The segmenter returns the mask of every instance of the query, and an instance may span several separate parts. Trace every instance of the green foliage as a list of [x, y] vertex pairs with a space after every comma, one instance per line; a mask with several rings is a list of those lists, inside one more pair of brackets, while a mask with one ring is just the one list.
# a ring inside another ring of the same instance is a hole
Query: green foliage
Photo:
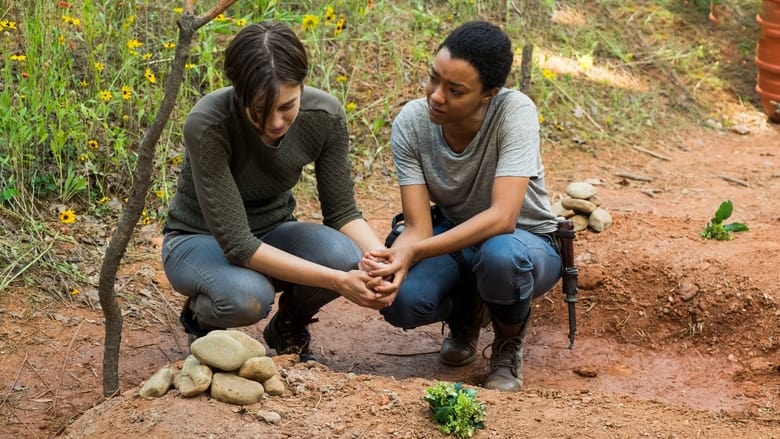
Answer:
[[485, 404], [480, 402], [476, 398], [477, 392], [473, 389], [464, 387], [461, 383], [448, 383], [438, 382], [426, 389], [426, 394], [423, 399], [428, 403], [434, 421], [438, 424], [437, 428], [443, 433], [453, 435], [458, 438], [469, 438], [473, 436], [476, 430], [484, 428], [485, 410]]
[[730, 217], [733, 211], [733, 203], [729, 200], [721, 203], [713, 218], [708, 223], [702, 231], [701, 236], [706, 239], [723, 240], [729, 240], [733, 239], [733, 232], [740, 232], [749, 230], [747, 226], [741, 223], [737, 222], [726, 224], [722, 223]]

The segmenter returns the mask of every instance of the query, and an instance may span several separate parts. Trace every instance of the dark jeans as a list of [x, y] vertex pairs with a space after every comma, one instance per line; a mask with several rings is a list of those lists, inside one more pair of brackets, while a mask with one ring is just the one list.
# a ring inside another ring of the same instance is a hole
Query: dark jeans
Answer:
[[[555, 285], [561, 274], [561, 259], [549, 236], [538, 235], [516, 228], [513, 233], [497, 235], [480, 244], [461, 251], [467, 269], [460, 270], [455, 258], [445, 255], [422, 260], [413, 266], [401, 286], [397, 297], [392, 306], [383, 309], [381, 313], [388, 322], [395, 326], [407, 329], [446, 320], [452, 311], [453, 297], [457, 295], [466, 296], [478, 293], [484, 302], [500, 305], [508, 305], [525, 302], [528, 306], [533, 298], [539, 297]], [[439, 234], [455, 226], [447, 220], [434, 227], [434, 234]]]
[[[167, 233], [164, 239], [161, 256], [166, 275], [173, 288], [180, 293], [192, 299], [190, 305], [200, 324], [209, 327], [230, 328], [251, 325], [269, 315], [277, 291], [283, 291], [282, 299], [293, 315], [304, 318], [313, 316], [321, 307], [339, 296], [335, 291], [293, 284], [274, 279], [248, 268], [229, 263], [213, 236], [202, 234], [183, 234]], [[361, 251], [351, 239], [338, 231], [320, 224], [291, 221], [284, 223], [262, 237], [265, 243], [307, 260], [332, 268], [345, 271], [355, 269], [362, 256]]]

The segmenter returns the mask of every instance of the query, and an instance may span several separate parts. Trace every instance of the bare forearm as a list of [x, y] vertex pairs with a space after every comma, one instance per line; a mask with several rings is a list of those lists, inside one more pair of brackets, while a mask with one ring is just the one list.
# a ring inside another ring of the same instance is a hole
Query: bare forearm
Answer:
[[345, 273], [339, 270], [332, 269], [303, 259], [264, 243], [257, 250], [247, 263], [247, 267], [273, 278], [297, 284], [323, 288], [338, 291], [340, 282]]
[[364, 253], [373, 250], [384, 248], [384, 246], [377, 236], [375, 232], [365, 220], [361, 219], [357, 219], [348, 223], [341, 228], [340, 231], [352, 239]]

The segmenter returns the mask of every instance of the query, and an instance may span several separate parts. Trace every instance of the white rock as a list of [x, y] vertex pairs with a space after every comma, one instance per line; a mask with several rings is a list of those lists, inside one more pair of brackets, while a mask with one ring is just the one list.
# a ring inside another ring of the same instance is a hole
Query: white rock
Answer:
[[568, 195], [573, 198], [582, 199], [587, 199], [595, 195], [596, 195], [597, 191], [595, 187], [589, 183], [581, 182], [572, 182], [566, 187], [565, 192]]

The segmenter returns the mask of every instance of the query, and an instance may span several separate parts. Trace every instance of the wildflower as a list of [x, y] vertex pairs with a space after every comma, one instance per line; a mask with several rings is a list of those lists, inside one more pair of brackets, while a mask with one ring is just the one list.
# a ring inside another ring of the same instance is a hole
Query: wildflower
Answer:
[[197, 66], [193, 63], [186, 63], [185, 65], [185, 69], [188, 70], [194, 69]]
[[127, 21], [123, 24], [123, 28], [126, 29], [130, 28], [133, 24], [134, 23], [136, 18], [135, 15], [132, 15], [128, 17]]
[[86, 162], [89, 158], [89, 156], [85, 153], [83, 153], [79, 155], [79, 161], [84, 162]]
[[65, 36], [63, 35], [58, 35], [57, 40], [58, 44], [61, 46], [65, 46], [65, 41], [66, 43]]
[[15, 30], [16, 28], [16, 22], [7, 20], [0, 20], [0, 31], [9, 30]]
[[150, 217], [149, 217], [146, 209], [145, 208], [142, 212], [141, 219], [141, 223], [144, 225], [148, 225], [152, 223], [152, 221]]
[[163, 43], [163, 48], [168, 49], [172, 49], [176, 47], [176, 44], [172, 42], [167, 42]]
[[79, 83], [79, 85], [83, 88], [85, 88], [89, 86], [89, 83], [85, 80], [81, 80]]
[[344, 75], [340, 75], [336, 77], [336, 82], [339, 83], [344, 83], [347, 81], [347, 77]]
[[145, 44], [144, 43], [140, 41], [135, 39], [132, 39], [127, 41], [127, 48], [132, 50], [143, 46]]
[[319, 17], [314, 15], [308, 14], [302, 18], [302, 28], [306, 31], [310, 30], [314, 30], [318, 27], [319, 23]]
[[72, 296], [76, 296], [80, 294], [80, 290], [79, 289], [74, 287], [74, 288], [71, 289], [70, 294]]
[[111, 92], [107, 90], [101, 90], [99, 93], [99, 98], [105, 102], [107, 102], [111, 100], [113, 96]]
[[98, 205], [102, 205], [110, 201], [110, 198], [105, 196], [104, 196], [98, 200], [97, 199], [97, 203]]
[[342, 17], [337, 23], [334, 29], [334, 36], [339, 36], [345, 28], [346, 26], [346, 18]]
[[69, 2], [65, 1], [58, 1], [57, 3], [57, 7], [60, 8], [67, 9], [71, 8], [71, 4]]
[[554, 80], [557, 79], [557, 73], [549, 69], [544, 68], [542, 72], [542, 76], [546, 79], [550, 80]]
[[150, 68], [147, 68], [144, 75], [147, 80], [151, 83], [156, 83], [156, 78], [154, 74], [151, 70]]
[[75, 27], [79, 27], [81, 23], [80, 24], [80, 19], [75, 17], [72, 17], [71, 20], [71, 25]]
[[545, 119], [543, 115], [540, 114], [538, 117], [538, 121], [540, 125], [543, 124]]
[[174, 165], [180, 165], [183, 161], [183, 157], [180, 155], [176, 155], [178, 156], [175, 156], [170, 159], [170, 163]]
[[104, 71], [105, 67], [104, 63], [100, 62], [95, 62], [94, 64], [94, 68], [97, 72], [101, 72]]
[[345, 111], [349, 113], [349, 112], [353, 112], [356, 110], [357, 106], [354, 102], [350, 102], [345, 105]]
[[21, 62], [26, 61], [27, 58], [26, 55], [20, 54], [13, 54], [15, 55], [11, 55], [10, 59], [14, 61], [18, 61]]
[[88, 148], [92, 150], [97, 150], [99, 147], [98, 141], [93, 139], [89, 139], [87, 143]]
[[336, 16], [333, 7], [329, 6], [328, 6], [324, 14], [324, 20], [326, 24], [329, 24], [336, 19]]
[[66, 224], [70, 224], [74, 222], [76, 218], [75, 214], [72, 210], [68, 209], [64, 210], [59, 213], [59, 221], [62, 223]]
[[228, 18], [223, 14], [218, 14], [214, 19], [214, 21], [219, 22], [223, 22], [228, 21]]
[[140, 57], [144, 60], [148, 60], [152, 58], [153, 56], [153, 54], [149, 52], [145, 53]]
[[177, 14], [182, 14], [184, 10], [182, 7], [174, 7], [173, 10], [174, 13]]
[[166, 196], [166, 191], [162, 189], [159, 189], [155, 191], [155, 195], [159, 198], [163, 200], [165, 200]]
[[245, 19], [236, 19], [235, 22], [234, 22], [237, 27], [242, 27], [246, 26], [247, 22], [247, 20]]
[[125, 100], [129, 100], [132, 96], [132, 91], [130, 87], [128, 86], [123, 86], [121, 87], [122, 99]]

